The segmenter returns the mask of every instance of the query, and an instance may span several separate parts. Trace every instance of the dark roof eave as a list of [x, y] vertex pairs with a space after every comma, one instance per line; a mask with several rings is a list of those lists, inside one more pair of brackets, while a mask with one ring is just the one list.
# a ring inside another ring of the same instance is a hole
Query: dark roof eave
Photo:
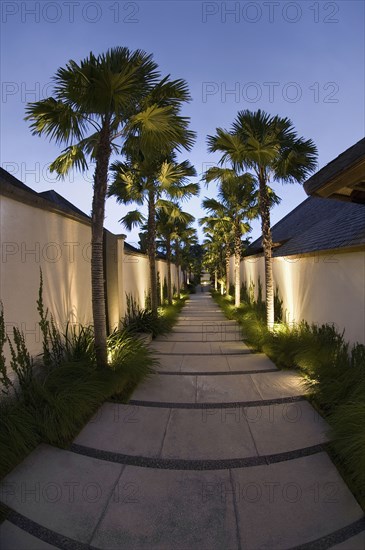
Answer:
[[339, 155], [307, 180], [304, 184], [304, 188], [308, 196], [309, 195], [315, 195], [323, 187], [336, 177], [336, 178], [347, 171], [351, 167], [361, 162], [365, 159], [365, 137], [358, 142]]

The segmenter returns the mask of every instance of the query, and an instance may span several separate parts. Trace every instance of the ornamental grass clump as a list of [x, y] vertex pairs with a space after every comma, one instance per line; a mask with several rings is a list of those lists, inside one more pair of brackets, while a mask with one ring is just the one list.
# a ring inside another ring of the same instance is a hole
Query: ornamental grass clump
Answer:
[[[154, 371], [155, 360], [147, 347], [126, 330], [112, 332], [107, 341], [109, 354], [108, 366], [102, 369], [97, 367], [94, 345], [94, 333], [92, 325], [86, 327], [68, 324], [64, 333], [59, 330], [43, 304], [43, 281], [41, 276], [40, 290], [37, 303], [43, 340], [43, 354], [34, 362], [27, 349], [24, 334], [14, 327], [12, 340], [6, 333], [3, 307], [0, 303], [0, 381], [3, 397], [0, 403], [0, 476], [4, 476], [10, 470], [40, 443], [43, 442], [66, 448], [76, 436], [79, 431], [105, 400], [113, 398], [125, 400], [139, 383]], [[10, 365], [6, 365], [6, 355], [4, 350], [7, 343], [10, 349]]]
[[213, 293], [213, 297], [230, 319], [235, 319], [242, 325], [245, 341], [255, 350], [264, 352], [281, 368], [294, 368], [299, 370], [303, 375], [309, 391], [309, 398], [329, 423], [331, 430], [331, 442], [328, 447], [329, 452], [364, 509], [365, 508], [365, 346], [361, 344], [351, 346], [333, 324], [311, 325], [303, 321], [297, 324], [276, 323], [272, 331], [267, 330], [261, 307], [256, 308], [256, 304], [245, 302], [233, 311], [226, 298]]

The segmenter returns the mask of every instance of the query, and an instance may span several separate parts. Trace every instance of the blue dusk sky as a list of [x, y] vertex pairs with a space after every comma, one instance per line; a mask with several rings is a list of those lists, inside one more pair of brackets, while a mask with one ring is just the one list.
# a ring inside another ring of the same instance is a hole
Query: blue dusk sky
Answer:
[[[171, 78], [185, 78], [189, 85], [192, 100], [184, 109], [184, 115], [191, 117], [191, 128], [197, 132], [197, 140], [193, 150], [185, 155], [196, 167], [199, 182], [203, 170], [220, 158], [207, 152], [206, 136], [214, 133], [217, 126], [229, 128], [239, 110], [260, 108], [270, 113], [289, 117], [300, 136], [313, 139], [319, 150], [318, 169], [323, 166], [364, 136], [364, 5], [363, 1], [247, 1], [239, 2], [149, 1], [7, 1], [1, 1], [1, 166], [6, 169], [36, 191], [54, 189], [84, 211], [90, 214], [92, 195], [92, 174], [71, 174], [63, 181], [57, 181], [46, 167], [62, 150], [44, 138], [33, 137], [24, 118], [25, 102], [37, 100], [52, 94], [51, 76], [70, 59], [79, 61], [91, 51], [97, 54], [115, 46], [126, 46], [131, 49], [141, 48], [154, 55], [162, 74], [171, 74]], [[300, 185], [276, 185], [275, 190], [283, 201], [271, 211], [273, 225], [307, 197]], [[128, 211], [111, 199], [107, 200], [105, 227], [116, 233], [127, 232], [117, 221]], [[214, 196], [215, 190], [213, 185], [207, 189], [202, 187], [201, 196], [186, 203], [184, 207], [198, 218], [204, 215], [200, 205], [203, 196]], [[252, 239], [260, 235], [259, 221], [253, 223]], [[138, 230], [128, 235], [128, 242], [138, 242]]]

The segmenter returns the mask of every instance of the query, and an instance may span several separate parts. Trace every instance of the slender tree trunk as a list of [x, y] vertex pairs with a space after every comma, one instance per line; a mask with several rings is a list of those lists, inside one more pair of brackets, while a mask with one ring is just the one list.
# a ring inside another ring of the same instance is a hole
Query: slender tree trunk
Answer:
[[230, 295], [230, 250], [228, 245], [227, 245], [225, 261], [226, 263], [226, 294], [227, 296]]
[[273, 283], [272, 260], [272, 240], [270, 222], [270, 214], [269, 201], [265, 179], [262, 175], [259, 179], [260, 201], [260, 211], [262, 227], [262, 241], [264, 253], [265, 271], [266, 310], [267, 322], [268, 329], [272, 329], [274, 324], [274, 296]]
[[237, 309], [240, 305], [240, 271], [241, 249], [241, 236], [239, 231], [237, 231], [235, 236], [234, 259], [234, 266], [235, 274], [234, 272], [235, 284], [235, 306]]
[[214, 274], [214, 286], [216, 292], [218, 289], [218, 276], [217, 269], [215, 269]]
[[106, 122], [100, 133], [100, 140], [97, 152], [96, 167], [94, 177], [92, 212], [91, 266], [92, 304], [95, 344], [96, 361], [98, 368], [105, 368], [107, 365], [107, 347], [106, 318], [105, 297], [104, 276], [103, 253], [103, 229], [105, 213], [105, 204], [107, 188], [109, 161], [111, 153], [110, 142], [110, 133], [109, 124]]
[[168, 304], [171, 305], [172, 303], [172, 287], [171, 266], [171, 243], [169, 237], [166, 242], [166, 250], [167, 270], [167, 280], [168, 300]]
[[176, 239], [175, 244], [175, 259], [177, 271], [177, 298], [180, 299], [181, 286], [180, 279], [180, 248], [178, 239]]
[[156, 259], [156, 220], [155, 197], [154, 190], [149, 190], [148, 195], [148, 252], [150, 275], [151, 307], [153, 314], [157, 316], [158, 303], [157, 286]]

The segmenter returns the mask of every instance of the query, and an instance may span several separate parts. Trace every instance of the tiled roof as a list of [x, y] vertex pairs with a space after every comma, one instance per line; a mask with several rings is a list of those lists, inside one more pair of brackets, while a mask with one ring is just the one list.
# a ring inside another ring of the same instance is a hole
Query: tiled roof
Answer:
[[141, 250], [131, 245], [125, 241], [124, 243], [124, 247], [125, 251], [133, 252], [135, 253], [144, 254]]
[[0, 167], [0, 181], [2, 181], [12, 185], [13, 186], [18, 189], [28, 192], [33, 195], [38, 195], [38, 193], [33, 190], [7, 171]]
[[62, 196], [53, 190], [49, 190], [44, 192], [40, 192], [39, 195], [55, 204], [60, 207], [64, 210], [68, 210], [69, 211], [74, 212], [89, 219], [90, 217]]
[[325, 183], [337, 175], [346, 171], [351, 166], [365, 157], [365, 137], [343, 152], [330, 162], [312, 176], [305, 182], [304, 187], [307, 194], [313, 194]]
[[[365, 244], [365, 205], [315, 197], [309, 197], [280, 221], [272, 227], [272, 236], [274, 245], [273, 256], [282, 256], [300, 254], [323, 250], [331, 250]], [[262, 241], [261, 237], [250, 245], [246, 251], [247, 256], [262, 252]]]

